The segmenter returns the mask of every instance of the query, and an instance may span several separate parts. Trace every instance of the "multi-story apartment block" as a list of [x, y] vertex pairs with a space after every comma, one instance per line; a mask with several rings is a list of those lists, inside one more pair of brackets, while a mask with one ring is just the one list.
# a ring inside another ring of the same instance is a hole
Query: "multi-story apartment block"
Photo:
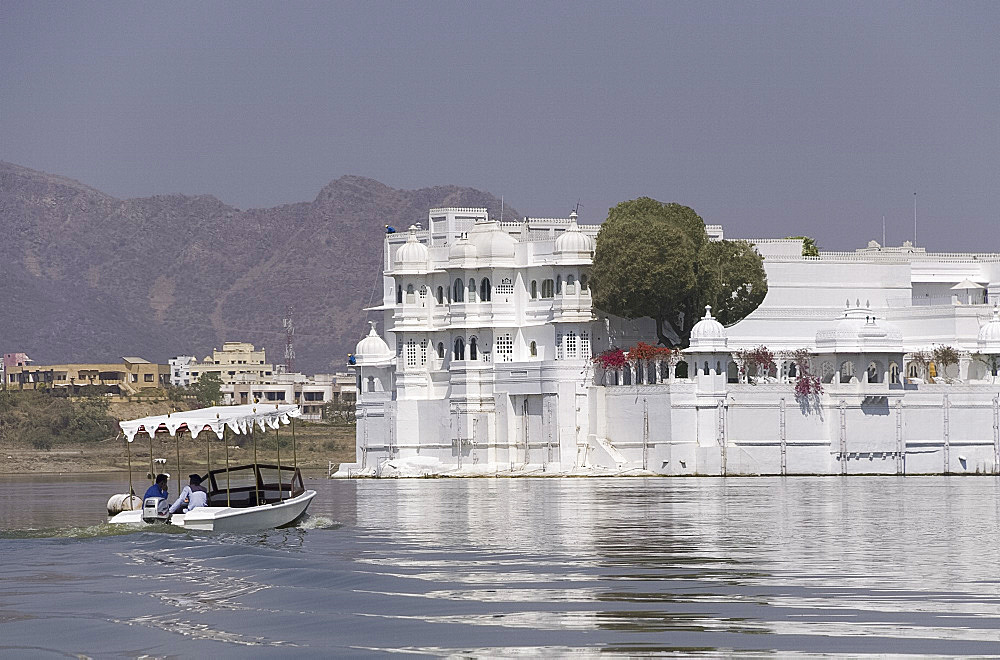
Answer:
[[80, 394], [82, 388], [89, 386], [104, 386], [109, 394], [130, 395], [144, 389], [156, 388], [169, 383], [169, 365], [155, 364], [139, 357], [124, 357], [120, 363], [42, 365], [26, 364], [6, 368], [5, 383], [8, 389], [34, 390], [42, 387], [67, 388], [70, 394]]

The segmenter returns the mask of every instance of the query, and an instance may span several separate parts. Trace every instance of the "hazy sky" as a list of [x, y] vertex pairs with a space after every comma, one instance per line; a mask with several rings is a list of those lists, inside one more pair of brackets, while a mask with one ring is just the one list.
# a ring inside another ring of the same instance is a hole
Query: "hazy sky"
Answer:
[[796, 2], [792, 3], [550, 2], [20, 2], [0, 0], [0, 159], [74, 178], [121, 198], [175, 192], [210, 193], [241, 209], [313, 199], [324, 184], [344, 174], [367, 175], [397, 188], [459, 183], [501, 194], [524, 215], [563, 216], [580, 200], [583, 220], [597, 222], [619, 201], [642, 195], [688, 204], [732, 236], [813, 235], [823, 248], [852, 249], [880, 236], [883, 213], [890, 245], [913, 237], [913, 192], [919, 192], [919, 243], [939, 250], [1000, 250], [1000, 2]]

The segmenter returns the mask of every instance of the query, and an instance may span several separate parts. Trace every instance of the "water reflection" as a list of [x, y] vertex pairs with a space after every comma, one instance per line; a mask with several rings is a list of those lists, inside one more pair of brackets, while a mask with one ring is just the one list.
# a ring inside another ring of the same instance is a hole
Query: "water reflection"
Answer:
[[[108, 537], [99, 516], [79, 502], [32, 517], [16, 510], [9, 483], [0, 482], [0, 515], [4, 516], [0, 650], [45, 647], [58, 653], [184, 655], [208, 653], [239, 658], [252, 646], [278, 656], [302, 653], [351, 657], [388, 652], [439, 655], [621, 655], [655, 653], [701, 655], [849, 653], [855, 655], [995, 653], [1000, 645], [1000, 559], [994, 549], [1000, 536], [1000, 481], [992, 478], [863, 479], [499, 479], [321, 482], [309, 518], [300, 527], [249, 534], [157, 533], [153, 530]], [[106, 500], [107, 484], [79, 484], [79, 491], [99, 509]], [[39, 635], [37, 625], [67, 633]], [[58, 486], [27, 484], [30, 493]], [[59, 538], [38, 538], [44, 525]]]

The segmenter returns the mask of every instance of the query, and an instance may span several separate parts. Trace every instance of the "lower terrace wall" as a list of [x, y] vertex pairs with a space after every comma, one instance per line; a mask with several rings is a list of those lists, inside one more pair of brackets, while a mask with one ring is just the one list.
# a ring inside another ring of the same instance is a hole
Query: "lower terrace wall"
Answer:
[[661, 474], [681, 475], [882, 474], [1000, 473], [1000, 389], [995, 385], [923, 385], [894, 388], [858, 385], [830, 386], [825, 394], [797, 400], [790, 384], [729, 384], [718, 390], [699, 388], [697, 381], [674, 381], [666, 384], [630, 386], [594, 386], [590, 392], [591, 427], [588, 442], [598, 450], [591, 454], [604, 460], [602, 467], [642, 469]]

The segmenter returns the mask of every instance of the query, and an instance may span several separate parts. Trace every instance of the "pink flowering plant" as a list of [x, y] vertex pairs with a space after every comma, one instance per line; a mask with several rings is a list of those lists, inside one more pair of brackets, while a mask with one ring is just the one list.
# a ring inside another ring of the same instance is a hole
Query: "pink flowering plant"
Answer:
[[810, 355], [808, 349], [798, 349], [792, 353], [792, 358], [796, 366], [796, 378], [794, 386], [795, 395], [797, 399], [806, 399], [811, 396], [823, 394], [823, 390], [820, 377], [810, 374]]
[[761, 378], [767, 375], [774, 360], [774, 354], [765, 346], [762, 345], [752, 349], [742, 350], [737, 353], [737, 357], [740, 364], [741, 372], [746, 373], [749, 371], [749, 367], [753, 366], [757, 378]]

